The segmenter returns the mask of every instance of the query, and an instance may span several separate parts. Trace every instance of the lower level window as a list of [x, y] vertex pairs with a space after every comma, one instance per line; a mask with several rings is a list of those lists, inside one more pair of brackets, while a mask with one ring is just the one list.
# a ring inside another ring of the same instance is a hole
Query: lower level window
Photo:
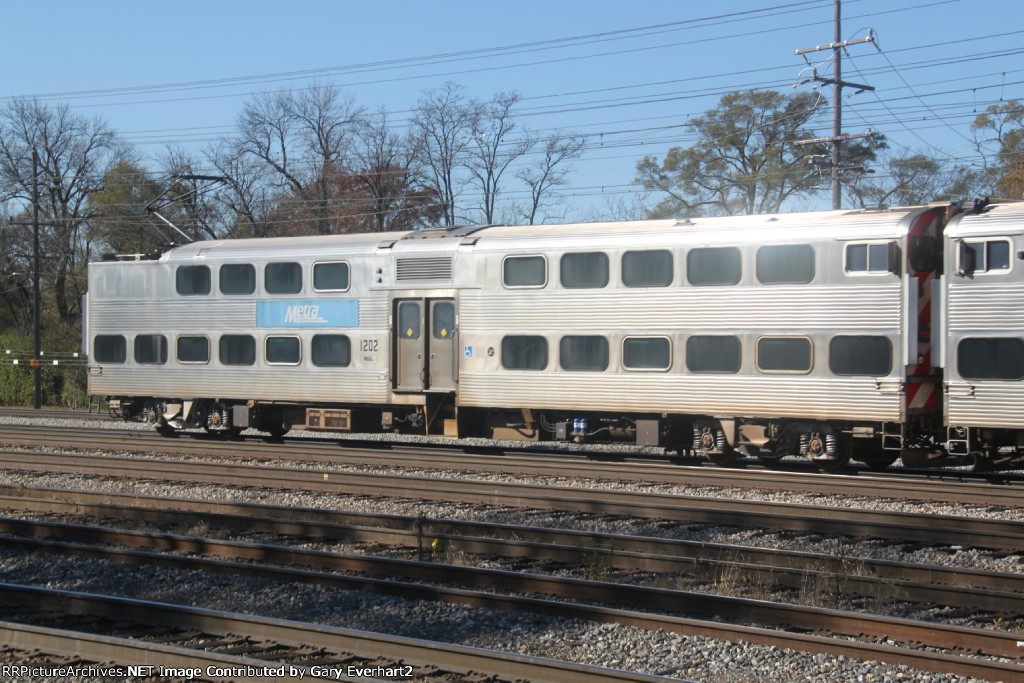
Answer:
[[96, 362], [107, 363], [116, 363], [118, 364], [126, 362], [126, 340], [124, 336], [120, 335], [98, 335], [94, 337], [92, 353], [93, 358]]
[[624, 368], [632, 370], [667, 370], [671, 364], [671, 344], [669, 338], [659, 337], [634, 337], [625, 339], [623, 343], [623, 356], [622, 361]]
[[270, 364], [286, 364], [295, 365], [300, 362], [300, 342], [298, 337], [289, 337], [267, 337], [266, 342], [266, 361]]
[[738, 337], [732, 336], [692, 336], [687, 339], [686, 346], [686, 366], [689, 371], [695, 373], [738, 373], [741, 366], [741, 343]]
[[157, 364], [161, 365], [167, 363], [167, 339], [162, 335], [137, 335], [134, 340], [134, 354], [135, 362], [141, 364]]
[[179, 362], [186, 363], [205, 363], [209, 362], [209, 339], [204, 336], [183, 336], [177, 338], [176, 353], [176, 357]]
[[255, 364], [255, 338], [250, 335], [225, 335], [220, 338], [219, 346], [220, 362], [226, 365], [241, 365], [250, 366]]
[[314, 335], [312, 339], [311, 352], [312, 363], [316, 366], [323, 367], [347, 367], [351, 361], [351, 343], [349, 337], [342, 335]]
[[972, 380], [1024, 380], [1024, 341], [1017, 338], [965, 338], [957, 345], [957, 370], [962, 378]]
[[521, 335], [503, 337], [501, 353], [502, 364], [505, 369], [520, 370], [544, 370], [547, 366], [547, 341], [543, 336]]
[[608, 365], [608, 344], [607, 339], [601, 336], [566, 336], [561, 339], [560, 346], [560, 365], [564, 370], [604, 371]]
[[834, 375], [856, 375], [879, 376], [888, 375], [892, 368], [892, 343], [886, 336], [836, 336], [829, 343], [829, 366]]
[[784, 372], [805, 373], [810, 371], [812, 367], [812, 347], [810, 339], [803, 337], [763, 337], [757, 341], [757, 368], [763, 372]]

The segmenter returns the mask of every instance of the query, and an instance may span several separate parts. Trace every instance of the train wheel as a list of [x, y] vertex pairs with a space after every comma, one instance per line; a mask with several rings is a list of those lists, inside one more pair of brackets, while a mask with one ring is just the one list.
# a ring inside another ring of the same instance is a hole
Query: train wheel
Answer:
[[164, 436], [168, 436], [172, 434], [176, 431], [174, 427], [165, 423], [159, 424], [153, 424], [155, 430], [159, 435]]

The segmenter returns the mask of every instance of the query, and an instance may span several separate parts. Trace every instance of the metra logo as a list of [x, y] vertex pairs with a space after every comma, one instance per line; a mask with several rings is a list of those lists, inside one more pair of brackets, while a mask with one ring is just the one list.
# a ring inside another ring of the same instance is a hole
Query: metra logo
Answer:
[[285, 313], [284, 320], [284, 324], [305, 323], [326, 323], [328, 320], [319, 316], [319, 306], [310, 304], [296, 304], [294, 305], [289, 305]]

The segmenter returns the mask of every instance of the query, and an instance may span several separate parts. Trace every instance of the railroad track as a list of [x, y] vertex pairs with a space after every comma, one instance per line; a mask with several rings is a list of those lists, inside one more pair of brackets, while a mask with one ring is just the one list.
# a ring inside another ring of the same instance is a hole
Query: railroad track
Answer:
[[[186, 570], [303, 583], [396, 596], [411, 600], [435, 600], [490, 609], [523, 611], [602, 622], [615, 622], [643, 628], [737, 640], [812, 652], [824, 652], [911, 666], [928, 671], [977, 676], [995, 680], [1017, 680], [1024, 676], [1024, 666], [1013, 662], [956, 654], [963, 651], [1016, 660], [1021, 650], [1017, 634], [802, 606], [579, 579], [391, 559], [300, 550], [293, 548], [152, 533], [67, 526], [59, 533], [77, 538], [76, 542], [0, 536], [0, 545], [32, 552], [60, 553], [130, 564], [149, 564]], [[204, 553], [217, 558], [136, 550], [132, 546], [173, 548], [177, 553]], [[56, 527], [33, 521], [24, 527]], [[633, 605], [628, 609], [606, 605]], [[116, 543], [119, 548], [95, 543]]]
[[[555, 683], [593, 681], [608, 683], [651, 683], [664, 680], [660, 677], [420, 640], [183, 606], [0, 583], [0, 604], [26, 619], [52, 614], [63, 628], [0, 621], [0, 640], [10, 649], [28, 652], [59, 654], [72, 651], [88, 661], [154, 667], [150, 675], [159, 675], [160, 667], [202, 672], [202, 680], [358, 680], [393, 678], [412, 680], [489, 681], [493, 682], [526, 680]], [[136, 633], [136, 638], [99, 634], [81, 630], [83, 623], [88, 629]], [[244, 673], [258, 670], [258, 677]]]
[[231, 464], [110, 456], [78, 455], [0, 450], [0, 467], [10, 470], [65, 473], [81, 475], [251, 487], [275, 490], [312, 491], [343, 495], [455, 502], [502, 507], [555, 510], [718, 525], [778, 529], [802, 532], [908, 541], [936, 545], [954, 545], [1015, 551], [1024, 550], [1024, 522], [836, 507], [824, 507], [777, 502], [695, 497], [649, 492], [623, 491], [548, 485], [354, 472], [315, 467], [303, 468], [236, 463]]
[[250, 458], [341, 466], [373, 466], [457, 470], [510, 475], [588, 478], [667, 485], [742, 488], [824, 494], [829, 495], [854, 489], [857, 496], [1013, 508], [1024, 507], [1024, 476], [1013, 474], [974, 475], [966, 472], [937, 471], [911, 474], [877, 473], [855, 470], [842, 474], [686, 466], [665, 462], [623, 462], [623, 454], [595, 452], [585, 453], [508, 450], [485, 446], [445, 447], [379, 442], [293, 439], [269, 443], [260, 439], [227, 441], [200, 434], [183, 434], [170, 438], [143, 431], [15, 425], [0, 425], [0, 443], [41, 448], [103, 449], [229, 458]]
[[[995, 616], [1024, 615], [1024, 575], [878, 560], [844, 558], [818, 553], [796, 552], [594, 532], [415, 517], [161, 497], [4, 486], [0, 488], [0, 509], [47, 515], [56, 514], [139, 522], [166, 527], [189, 528], [199, 524], [213, 529], [352, 543], [387, 545], [406, 549], [408, 558], [428, 558], [440, 547], [444, 552], [502, 557], [522, 571], [522, 561], [569, 566], [589, 565], [607, 571], [685, 574], [691, 580], [712, 580], [726, 572], [750, 582], [798, 589], [811, 585], [827, 585], [837, 598], [867, 597], [882, 602], [930, 603], [988, 612]], [[90, 529], [0, 517], [0, 532], [50, 538], [93, 539]], [[169, 548], [156, 537], [147, 547]], [[185, 550], [186, 541], [175, 541], [174, 548]], [[107, 542], [124, 542], [109, 538], [112, 532], [104, 532]]]

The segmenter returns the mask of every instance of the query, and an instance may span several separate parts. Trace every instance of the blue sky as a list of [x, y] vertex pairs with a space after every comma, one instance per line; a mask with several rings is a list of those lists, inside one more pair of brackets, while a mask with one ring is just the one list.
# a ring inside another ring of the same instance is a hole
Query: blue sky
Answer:
[[[807, 76], [805, 62], [793, 52], [832, 41], [832, 0], [725, 0], [715, 3], [657, 0], [522, 0], [503, 2], [377, 0], [371, 3], [316, 0], [225, 2], [54, 1], [35, 3], [3, 1], [5, 64], [0, 73], [0, 103], [17, 95], [67, 102], [80, 114], [102, 117], [153, 159], [169, 144], [201, 146], [230, 131], [246, 97], [268, 89], [300, 88], [317, 79], [340, 85], [368, 110], [386, 107], [400, 124], [423, 91], [453, 80], [477, 98], [515, 89], [524, 96], [522, 123], [541, 134], [560, 128], [590, 135], [590, 144], [566, 191], [566, 219], [595, 218], [615, 203], [635, 200], [635, 163], [646, 154], [661, 157], [672, 145], [688, 145], [684, 121], [714, 106], [723, 92], [751, 87], [787, 90]], [[922, 152], [966, 163], [977, 158], [969, 140], [971, 119], [992, 103], [1024, 97], [1024, 17], [1019, 0], [843, 0], [843, 35], [846, 40], [864, 37], [873, 28], [882, 52], [870, 44], [853, 46], [843, 61], [844, 80], [875, 85], [875, 93], [850, 94], [844, 104], [844, 133], [859, 133], [869, 128], [887, 135], [896, 153]], [[828, 208], [825, 194], [794, 208]]]

